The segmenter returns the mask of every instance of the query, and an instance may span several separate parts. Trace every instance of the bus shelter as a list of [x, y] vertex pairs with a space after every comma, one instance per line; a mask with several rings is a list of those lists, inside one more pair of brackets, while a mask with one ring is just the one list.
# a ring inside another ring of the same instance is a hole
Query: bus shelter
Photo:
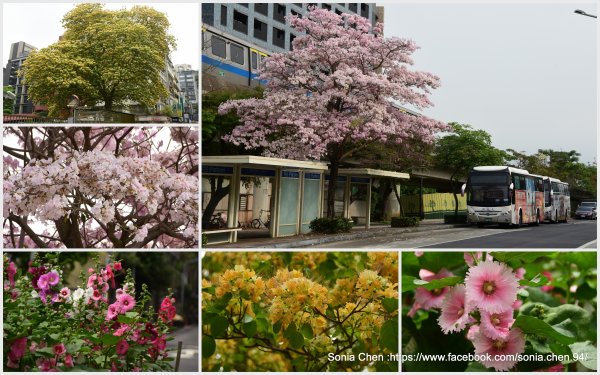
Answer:
[[[379, 178], [389, 178], [397, 180], [407, 180], [411, 177], [408, 173], [366, 168], [341, 168], [339, 172], [335, 201], [335, 215], [352, 219], [357, 224], [364, 224], [366, 229], [371, 228], [371, 191], [374, 179]], [[327, 191], [326, 185], [324, 191], [324, 200], [323, 207], [326, 207]], [[330, 182], [327, 174], [325, 185]], [[322, 216], [325, 216], [325, 211]]]
[[202, 206], [203, 210], [202, 225], [202, 233], [206, 235], [208, 244], [213, 244], [237, 241], [239, 231], [250, 226], [267, 229], [271, 238], [309, 233], [309, 222], [320, 216], [324, 178], [324, 173], [327, 169], [327, 163], [315, 161], [303, 161], [247, 155], [233, 156], [203, 156], [202, 161]]

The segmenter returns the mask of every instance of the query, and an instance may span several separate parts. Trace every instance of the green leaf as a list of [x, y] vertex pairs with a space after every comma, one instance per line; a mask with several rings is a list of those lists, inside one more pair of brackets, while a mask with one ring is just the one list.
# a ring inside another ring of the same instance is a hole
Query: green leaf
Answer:
[[589, 369], [596, 371], [597, 369], [597, 348], [588, 341], [584, 342], [577, 342], [570, 345], [569, 346], [573, 354], [573, 357], [584, 366]]
[[457, 276], [453, 276], [451, 277], [447, 277], [445, 278], [432, 280], [428, 282], [421, 280], [415, 280], [414, 283], [416, 287], [421, 286], [428, 290], [432, 290], [454, 285], [459, 283], [463, 281], [463, 277]]
[[531, 263], [542, 257], [551, 255], [553, 252], [528, 252], [522, 251], [524, 252], [493, 252], [492, 255], [494, 259], [506, 263], [514, 261], [519, 261], [523, 263]]
[[286, 329], [284, 333], [284, 337], [289, 341], [291, 347], [295, 349], [298, 349], [302, 347], [304, 343], [304, 339], [303, 335], [299, 332], [298, 332], [295, 324], [291, 323]]
[[227, 329], [229, 326], [229, 322], [227, 318], [223, 316], [219, 316], [215, 318], [214, 319], [211, 325], [211, 332], [213, 336], [213, 337], [217, 338], [226, 336]]
[[521, 328], [524, 333], [534, 335], [551, 339], [563, 344], [570, 344], [575, 342], [575, 338], [567, 336], [560, 332], [554, 329], [551, 325], [546, 322], [531, 316], [523, 315], [519, 315], [515, 321], [514, 326]]
[[308, 339], [312, 339], [314, 337], [312, 328], [309, 323], [304, 323], [301, 328], [300, 330], [303, 336]]
[[202, 354], [203, 358], [207, 358], [213, 355], [216, 349], [216, 343], [215, 341], [212, 337], [204, 336], [202, 338]]
[[382, 305], [387, 312], [391, 313], [397, 310], [399, 305], [398, 306], [399, 300], [395, 298], [384, 298], [382, 301]]
[[258, 318], [256, 319], [257, 327], [258, 331], [261, 332], [265, 333], [269, 331], [269, 323], [267, 319], [263, 318]]
[[538, 274], [532, 279], [530, 280], [523, 279], [518, 282], [522, 286], [538, 287], [546, 285], [548, 282], [548, 280], [544, 275]]
[[123, 339], [123, 338], [119, 336], [115, 336], [111, 333], [107, 333], [102, 336], [101, 339], [102, 344], [107, 345], [115, 345]]
[[245, 334], [249, 337], [253, 337], [256, 335], [257, 329], [257, 322], [253, 320], [247, 323], [243, 323], [242, 325], [242, 329]]
[[548, 313], [546, 315], [545, 321], [552, 325], [562, 322], [568, 319], [574, 323], [580, 326], [586, 326], [590, 322], [592, 317], [591, 313], [584, 309], [578, 306], [571, 304], [565, 304], [556, 307], [550, 308]]
[[276, 322], [273, 326], [273, 331], [274, 333], [278, 333], [281, 329], [282, 327], [282, 323], [283, 322], [280, 321]]
[[557, 343], [551, 343], [548, 345], [552, 353], [553, 353], [560, 356], [563, 356], [564, 359], [569, 358], [572, 360], [570, 361], [565, 361], [567, 360], [560, 361], [565, 364], [568, 363], [573, 362], [573, 356], [569, 346], [564, 345]]
[[395, 353], [398, 352], [398, 323], [396, 319], [392, 319], [385, 322], [382, 326], [380, 330], [380, 345]]

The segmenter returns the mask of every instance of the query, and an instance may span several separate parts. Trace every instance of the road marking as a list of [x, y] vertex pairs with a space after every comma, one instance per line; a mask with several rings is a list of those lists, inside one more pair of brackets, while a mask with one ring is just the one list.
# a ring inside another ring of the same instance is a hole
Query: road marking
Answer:
[[593, 240], [578, 247], [579, 248], [595, 248], [595, 246], [589, 246], [596, 243], [597, 241], [597, 239], [596, 239], [594, 240]]
[[495, 232], [491, 233], [483, 234], [476, 236], [450, 241], [446, 241], [432, 244], [428, 244], [420, 247], [414, 247], [417, 248], [423, 248], [432, 246], [436, 246], [441, 244], [457, 242], [467, 240], [484, 237], [494, 235], [507, 233], [512, 232], [517, 232], [530, 230], [532, 228], [521, 228], [519, 229], [507, 229], [501, 232]]

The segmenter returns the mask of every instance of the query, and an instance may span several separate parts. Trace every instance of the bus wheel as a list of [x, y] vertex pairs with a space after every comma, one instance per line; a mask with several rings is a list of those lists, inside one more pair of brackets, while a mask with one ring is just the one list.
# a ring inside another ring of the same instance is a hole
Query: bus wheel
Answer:
[[483, 228], [484, 227], [484, 223], [477, 223], [477, 227], [479, 228]]

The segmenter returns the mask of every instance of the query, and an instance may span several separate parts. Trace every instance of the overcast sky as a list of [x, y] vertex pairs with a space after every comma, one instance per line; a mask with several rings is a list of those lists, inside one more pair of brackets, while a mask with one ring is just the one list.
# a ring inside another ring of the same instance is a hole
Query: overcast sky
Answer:
[[596, 160], [597, 132], [597, 20], [572, 13], [577, 8], [592, 14], [598, 14], [594, 4], [413, 4], [384, 4], [384, 35], [411, 38], [422, 48], [413, 55], [415, 62], [414, 69], [427, 71], [440, 76], [442, 86], [431, 96], [435, 106], [425, 110], [424, 114], [445, 122], [453, 121], [470, 124], [491, 134], [494, 146], [502, 149], [511, 148], [532, 154], [539, 149], [576, 150], [581, 153], [581, 162], [592, 162]]
[[[73, 8], [74, 4], [64, 3], [5, 3], [3, 7], [2, 27], [3, 31], [2, 65], [5, 66], [10, 52], [10, 47], [13, 42], [23, 41], [38, 48], [42, 48], [58, 41], [58, 37], [64, 33], [61, 22], [64, 15]], [[136, 3], [140, 5], [148, 5], [166, 14], [170, 22], [170, 33], [177, 39], [177, 49], [171, 53], [171, 57], [174, 64], [190, 64], [194, 70], [198, 70], [199, 62], [199, 5], [190, 3], [154, 3], [150, 4]], [[112, 9], [130, 8], [133, 4], [125, 3], [108, 3], [105, 8]]]

